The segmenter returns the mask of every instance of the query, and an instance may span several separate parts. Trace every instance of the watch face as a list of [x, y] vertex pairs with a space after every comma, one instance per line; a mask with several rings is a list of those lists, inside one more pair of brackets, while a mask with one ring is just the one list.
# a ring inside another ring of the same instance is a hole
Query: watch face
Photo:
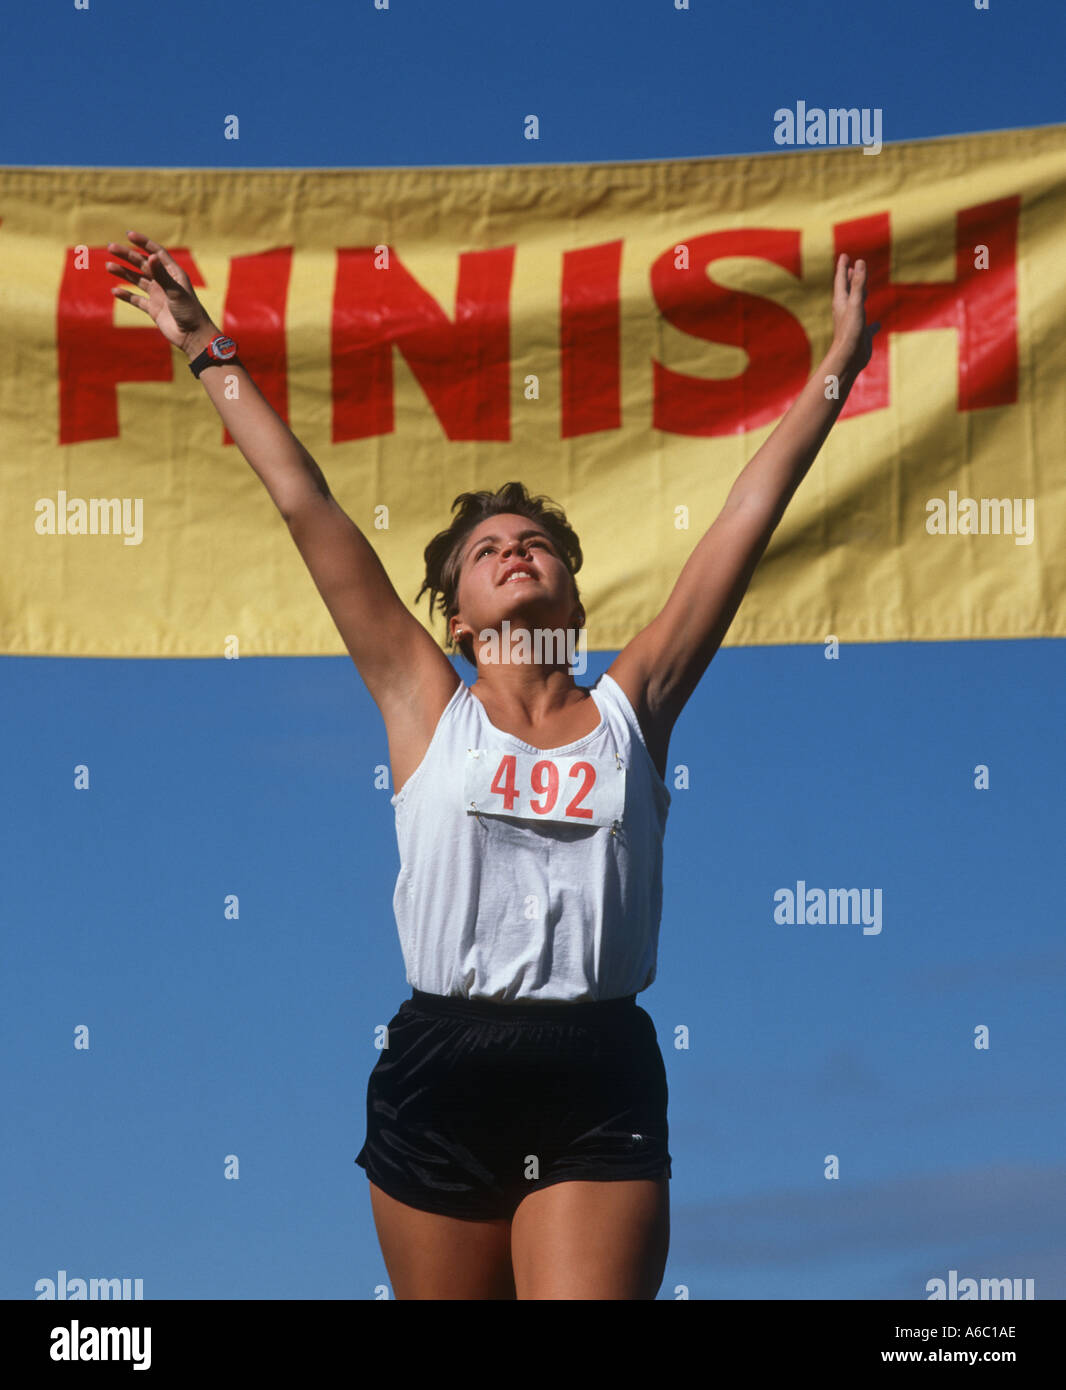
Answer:
[[237, 350], [237, 343], [230, 337], [218, 336], [209, 344], [209, 351], [211, 356], [219, 360], [225, 361], [235, 357]]

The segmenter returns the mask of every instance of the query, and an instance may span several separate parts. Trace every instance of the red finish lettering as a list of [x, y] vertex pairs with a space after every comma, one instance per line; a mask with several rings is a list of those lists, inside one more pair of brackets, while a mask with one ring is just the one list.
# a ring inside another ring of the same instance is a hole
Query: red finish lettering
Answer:
[[515, 246], [491, 250], [460, 253], [455, 322], [451, 322], [429, 293], [423, 290], [390, 247], [388, 268], [375, 268], [373, 247], [342, 248], [338, 253], [332, 327], [333, 443], [394, 433], [392, 354], [394, 343], [420, 384], [450, 440], [510, 440], [510, 296]]
[[619, 240], [601, 245], [563, 253], [562, 266], [560, 345], [561, 403], [561, 438], [568, 438], [603, 430], [619, 428], [622, 422], [620, 365], [621, 359], [621, 335], [619, 281], [623, 242]]
[[[377, 268], [375, 247], [338, 250], [331, 329], [333, 443], [394, 433], [393, 347], [399, 348], [449, 440], [510, 440], [510, 298], [516, 247], [459, 253], [454, 322], [391, 251], [388, 268]], [[745, 433], [780, 419], [809, 380], [812, 348], [803, 327], [786, 308], [760, 295], [723, 288], [710, 278], [707, 268], [725, 256], [766, 259], [798, 279], [802, 271], [800, 231], [750, 228], [709, 233], [687, 240], [689, 266], [676, 270], [673, 245], [650, 266], [651, 291], [662, 316], [675, 328], [699, 340], [741, 347], [749, 358], [744, 371], [728, 380], [690, 376], [652, 359], [653, 427], [666, 433], [706, 437]], [[958, 340], [957, 411], [1015, 404], [1019, 394], [1017, 250], [1021, 197], [1014, 194], [955, 214], [955, 278], [936, 282], [892, 282], [891, 216], [886, 212], [833, 225], [834, 248], [868, 265], [867, 320], [881, 322], [870, 363], [854, 384], [840, 417], [844, 419], [890, 406], [888, 343], [893, 334], [952, 328]], [[173, 380], [175, 351], [152, 324], [116, 326], [106, 248], [90, 248], [88, 269], [76, 269], [73, 248], [67, 251], [57, 302], [59, 444], [117, 436], [119, 383]], [[562, 254], [560, 301], [561, 439], [622, 427], [620, 272], [623, 243], [617, 240]], [[286, 247], [233, 259], [221, 330], [239, 340], [241, 355], [263, 394], [284, 421], [288, 420], [285, 318], [294, 248]], [[187, 248], [168, 248], [196, 288], [205, 284]], [[828, 315], [832, 266], [818, 277]], [[988, 247], [987, 268], [975, 268], [978, 247]]]
[[[59, 444], [64, 445], [95, 439], [116, 437], [119, 433], [117, 386], [123, 382], [173, 380], [174, 349], [149, 319], [108, 292], [121, 282], [105, 269], [108, 260], [124, 263], [104, 247], [89, 248], [88, 267], [75, 267], [75, 248], [68, 247], [58, 294], [56, 328], [58, 376]], [[167, 248], [188, 275], [194, 287], [205, 284], [186, 247]], [[117, 326], [114, 321], [117, 305], [121, 303], [123, 319], [138, 318], [145, 326]]]
[[[834, 226], [835, 252], [846, 251], [853, 260], [864, 259], [868, 267], [867, 322], [881, 321], [882, 329], [874, 336], [872, 359], [855, 383], [839, 418], [851, 417], [890, 405], [888, 346], [890, 334], [940, 328], [955, 328], [958, 340], [957, 410], [964, 411], [1016, 403], [1018, 390], [1017, 243], [1021, 197], [1017, 195], [959, 211], [955, 220], [955, 280], [913, 283], [891, 282], [891, 232], [888, 212]], [[975, 269], [976, 247], [988, 247], [988, 269]]]
[[[222, 322], [222, 332], [238, 341], [240, 357], [262, 394], [282, 419], [288, 424], [287, 360], [285, 318], [293, 249], [287, 247], [235, 258], [231, 261], [229, 283]], [[235, 442], [223, 426], [223, 443], [228, 444]]]
[[[73, 247], [68, 250], [57, 307], [57, 340], [59, 391], [59, 443], [68, 444], [119, 435], [117, 384], [124, 381], [173, 381], [176, 351], [155, 326], [120, 326], [113, 323], [116, 299], [108, 290], [120, 282], [105, 269], [107, 260], [121, 260], [104, 248], [89, 248], [89, 267], [75, 268]], [[221, 331], [239, 340], [240, 355], [261, 391], [283, 420], [288, 418], [285, 342], [285, 310], [293, 249], [286, 248], [237, 258], [232, 261]], [[206, 283], [187, 248], [167, 248], [197, 288]], [[235, 442], [223, 428], [223, 443]]]
[[689, 268], [676, 270], [673, 247], [654, 262], [650, 274], [653, 295], [664, 317], [677, 329], [699, 339], [744, 348], [750, 363], [740, 375], [724, 379], [697, 378], [671, 370], [653, 358], [653, 427], [659, 430], [690, 436], [717, 436], [747, 432], [780, 418], [807, 382], [811, 368], [810, 343], [802, 326], [787, 309], [760, 296], [721, 287], [708, 278], [707, 266], [723, 257], [757, 257], [773, 262], [798, 278], [801, 272], [800, 233], [794, 230], [746, 229], [716, 232], [687, 240]]

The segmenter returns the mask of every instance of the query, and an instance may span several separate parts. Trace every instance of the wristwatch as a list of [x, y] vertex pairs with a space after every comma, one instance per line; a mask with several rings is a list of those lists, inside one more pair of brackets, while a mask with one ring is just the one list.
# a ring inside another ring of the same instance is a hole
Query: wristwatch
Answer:
[[235, 340], [222, 334], [218, 334], [209, 342], [204, 350], [189, 364], [191, 373], [198, 378], [203, 370], [210, 365], [223, 365], [231, 363], [242, 365], [237, 356], [238, 346]]

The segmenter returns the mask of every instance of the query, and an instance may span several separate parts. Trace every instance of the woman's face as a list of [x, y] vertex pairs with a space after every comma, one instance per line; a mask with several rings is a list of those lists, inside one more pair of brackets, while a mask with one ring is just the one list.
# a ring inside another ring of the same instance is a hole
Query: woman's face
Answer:
[[[471, 634], [476, 654], [480, 632], [490, 630], [500, 631], [504, 618], [510, 620], [510, 629], [541, 627], [547, 629], [578, 627], [585, 616], [574, 599], [571, 576], [553, 538], [542, 525], [520, 514], [502, 514], [485, 519], [466, 539], [461, 552], [457, 595], [458, 611], [450, 620], [451, 635]], [[504, 578], [516, 565], [528, 573], [526, 577]]]

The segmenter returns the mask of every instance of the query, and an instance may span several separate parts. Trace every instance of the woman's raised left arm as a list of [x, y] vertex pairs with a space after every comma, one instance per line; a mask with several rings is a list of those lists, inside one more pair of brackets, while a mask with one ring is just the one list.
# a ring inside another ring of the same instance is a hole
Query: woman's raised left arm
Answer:
[[[873, 335], [881, 325], [865, 325], [866, 265], [861, 259], [851, 268], [844, 253], [837, 260], [833, 298], [834, 336], [828, 353], [776, 428], [737, 477], [719, 514], [690, 555], [662, 612], [628, 642], [609, 671], [660, 738], [664, 740], [723, 640], [772, 535], [835, 422], [858, 375], [871, 359]], [[824, 380], [833, 375], [840, 385], [835, 396], [827, 399]]]

